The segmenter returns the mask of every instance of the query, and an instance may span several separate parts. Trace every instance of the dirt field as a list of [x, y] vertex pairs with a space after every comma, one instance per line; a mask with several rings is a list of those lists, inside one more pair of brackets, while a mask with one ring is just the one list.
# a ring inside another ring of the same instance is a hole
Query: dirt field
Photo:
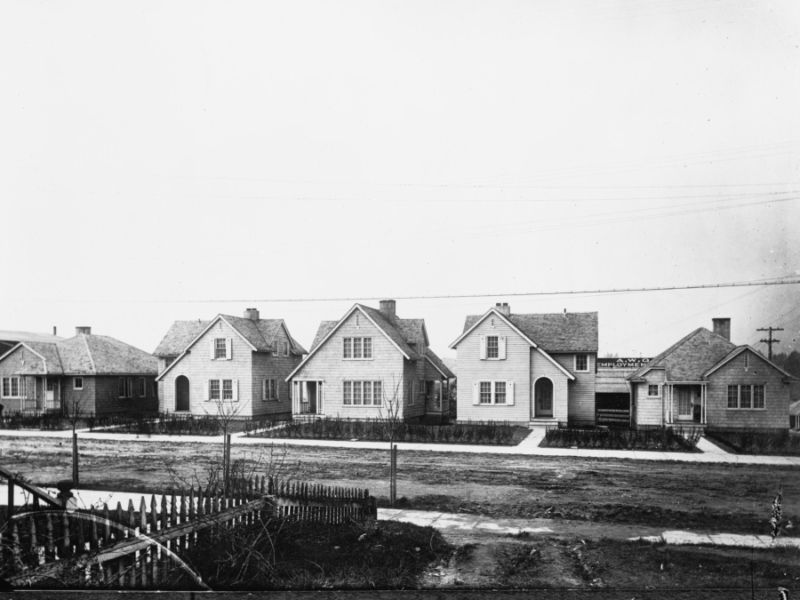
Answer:
[[[662, 527], [766, 534], [771, 501], [779, 485], [783, 487], [785, 515], [800, 515], [800, 468], [735, 465], [715, 465], [579, 458], [485, 456], [469, 454], [400, 452], [398, 491], [402, 506], [484, 514], [499, 517], [584, 519]], [[81, 486], [103, 489], [156, 492], [199, 482], [205, 483], [210, 473], [219, 467], [221, 445], [81, 440]], [[388, 494], [388, 451], [287, 447], [276, 449], [233, 446], [233, 457], [248, 468], [321, 483], [366, 487], [380, 499]], [[70, 477], [70, 441], [44, 438], [0, 438], [1, 464], [42, 485]]]

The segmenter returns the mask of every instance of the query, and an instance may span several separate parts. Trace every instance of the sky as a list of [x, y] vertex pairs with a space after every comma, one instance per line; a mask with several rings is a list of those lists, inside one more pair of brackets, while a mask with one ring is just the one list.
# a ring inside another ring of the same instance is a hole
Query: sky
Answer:
[[0, 4], [0, 273], [0, 329], [71, 333], [82, 324], [152, 352], [172, 321], [241, 313], [252, 305], [265, 317], [284, 318], [294, 337], [308, 348], [320, 321], [339, 319], [356, 300], [376, 306], [379, 298], [398, 298], [398, 315], [425, 318], [433, 349], [447, 358], [468, 314], [481, 314], [496, 302], [508, 301], [513, 312], [598, 311], [601, 355], [652, 356], [713, 317], [732, 317], [732, 340], [766, 350], [759, 327], [783, 327], [775, 351], [800, 350], [800, 284], [609, 294], [524, 294], [800, 279], [800, 2], [730, 0], [419, 1], [341, 0], [337, 2], [6, 0]]

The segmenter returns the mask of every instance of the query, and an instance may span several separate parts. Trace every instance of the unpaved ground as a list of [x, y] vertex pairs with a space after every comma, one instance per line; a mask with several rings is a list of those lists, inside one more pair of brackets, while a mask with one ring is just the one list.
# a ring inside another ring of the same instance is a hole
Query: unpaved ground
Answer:
[[[800, 515], [800, 467], [672, 463], [565, 457], [490, 456], [406, 451], [399, 454], [398, 494], [401, 506], [483, 514], [499, 517], [580, 519], [687, 529], [708, 529], [733, 532], [765, 533], [771, 502], [779, 485], [783, 488], [785, 514]], [[221, 445], [201, 444], [80, 440], [81, 486], [136, 491], [158, 491], [204, 481], [219, 467]], [[278, 449], [233, 446], [233, 457], [249, 469], [322, 483], [366, 487], [379, 498], [388, 494], [388, 451], [297, 447]], [[70, 440], [39, 438], [0, 438], [0, 462], [41, 485], [70, 477]]]

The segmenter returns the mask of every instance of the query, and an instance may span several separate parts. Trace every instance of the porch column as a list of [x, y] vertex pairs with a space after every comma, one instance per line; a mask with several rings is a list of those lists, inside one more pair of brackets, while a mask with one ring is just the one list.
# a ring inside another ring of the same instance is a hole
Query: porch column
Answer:
[[706, 413], [707, 405], [706, 407], [707, 399], [707, 393], [706, 386], [702, 384], [701, 389], [701, 424], [706, 424], [707, 418]]

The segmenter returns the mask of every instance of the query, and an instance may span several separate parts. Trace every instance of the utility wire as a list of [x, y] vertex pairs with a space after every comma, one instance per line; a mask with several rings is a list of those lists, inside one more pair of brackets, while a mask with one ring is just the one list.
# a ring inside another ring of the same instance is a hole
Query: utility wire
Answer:
[[768, 279], [706, 284], [695, 284], [671, 286], [574, 290], [517, 292], [504, 292], [461, 294], [417, 295], [350, 296], [330, 297], [240, 298], [191, 300], [154, 300], [149, 302], [164, 303], [234, 303], [257, 302], [261, 303], [338, 302], [382, 299], [387, 297], [397, 300], [426, 300], [459, 299], [496, 297], [521, 297], [618, 294], [645, 292], [658, 292], [682, 290], [715, 289], [741, 287], [767, 286], [800, 284], [800, 277], [790, 277], [788, 278]]

